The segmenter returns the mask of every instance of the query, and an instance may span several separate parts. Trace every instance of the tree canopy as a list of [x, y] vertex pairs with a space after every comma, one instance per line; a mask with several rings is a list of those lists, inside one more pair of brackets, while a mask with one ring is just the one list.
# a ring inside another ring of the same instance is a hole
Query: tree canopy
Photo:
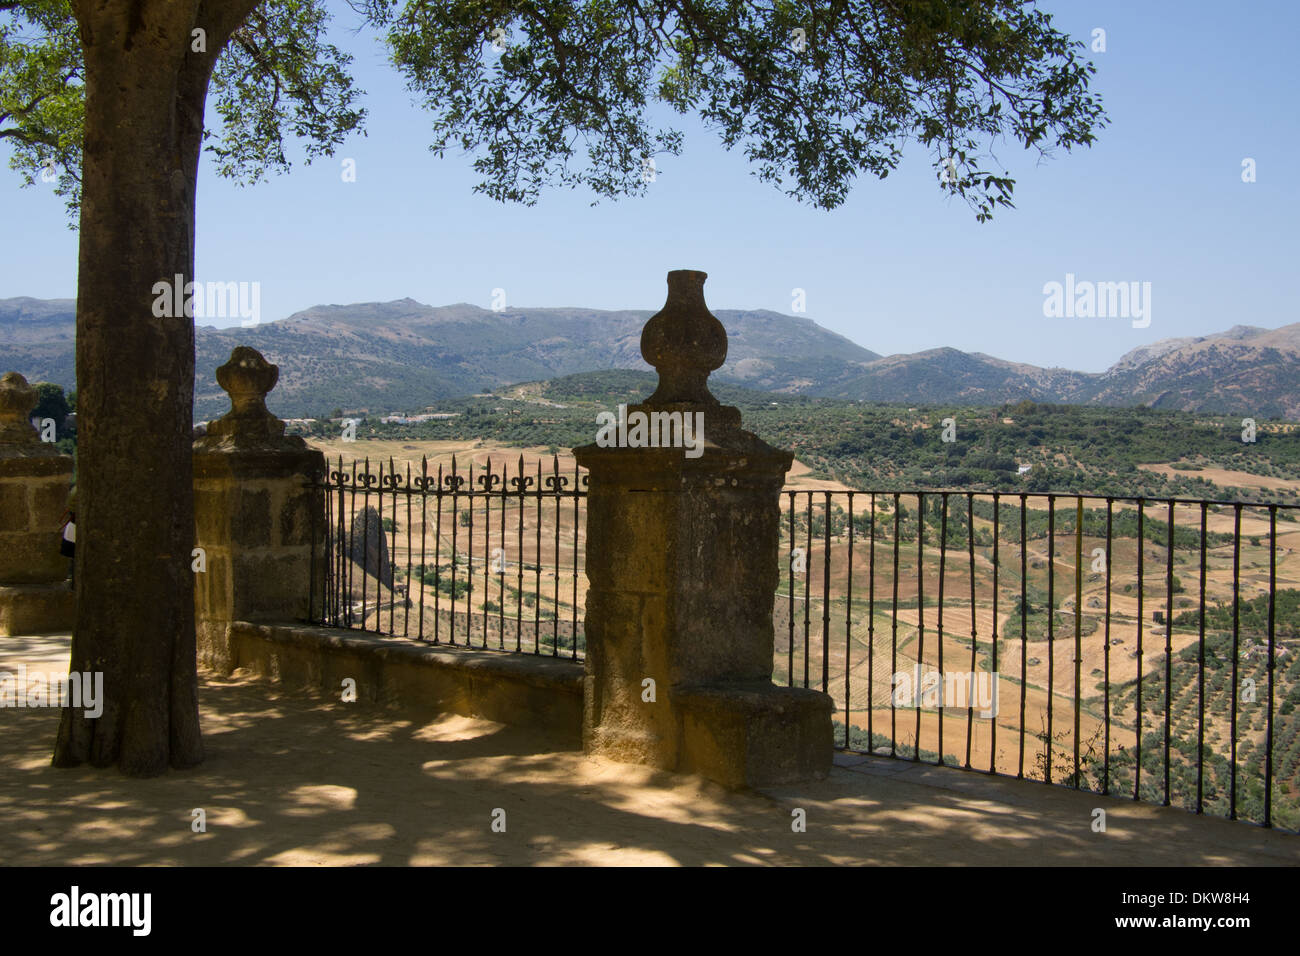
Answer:
[[1088, 88], [1095, 68], [1079, 56], [1084, 44], [1053, 28], [1050, 15], [1021, 0], [832, 0], [828, 2], [725, 0], [602, 0], [519, 3], [502, 0], [449, 4], [419, 0], [354, 2], [370, 22], [385, 28], [394, 62], [433, 116], [433, 149], [440, 153], [454, 143], [477, 153], [478, 189], [497, 199], [533, 203], [544, 185], [586, 186], [602, 197], [643, 191], [646, 163], [659, 152], [678, 153], [682, 134], [651, 123], [651, 106], [662, 102], [680, 114], [696, 112], [728, 148], [740, 147], [757, 175], [795, 198], [828, 209], [842, 204], [859, 173], [884, 177], [898, 166], [909, 139], [929, 150], [942, 189], [969, 202], [982, 222], [1011, 201], [1014, 180], [990, 166], [992, 143], [1005, 136], [1043, 153], [1090, 144], [1105, 120], [1100, 101]]
[[52, 418], [61, 432], [63, 424], [72, 409], [61, 385], [52, 383], [40, 382], [33, 384], [38, 394], [38, 403], [32, 411], [32, 416], [39, 419]]
[[[755, 3], [744, 0], [589, 0], [582, 2], [350, 0], [363, 25], [383, 30], [394, 64], [432, 116], [431, 147], [438, 155], [455, 146], [474, 153], [480, 191], [497, 200], [534, 203], [546, 186], [583, 187], [604, 198], [641, 194], [656, 156], [681, 152], [682, 133], [654, 122], [657, 106], [700, 116], [728, 149], [740, 147], [756, 175], [796, 199], [829, 209], [842, 204], [859, 174], [885, 177], [898, 166], [910, 141], [928, 150], [941, 189], [968, 202], [982, 222], [1010, 202], [1015, 184], [992, 156], [993, 145], [1006, 138], [1045, 155], [1090, 144], [1106, 121], [1099, 98], [1088, 90], [1095, 67], [1082, 56], [1086, 46], [1053, 27], [1051, 15], [1021, 0], [852, 0]], [[220, 122], [204, 132], [205, 147], [221, 175], [250, 185], [291, 167], [285, 142], [300, 139], [308, 161], [331, 153], [348, 135], [362, 129], [365, 115], [348, 69], [352, 58], [326, 39], [330, 16], [321, 0], [263, 0], [229, 38], [211, 75], [212, 104]], [[27, 185], [52, 180], [74, 214], [80, 197], [84, 64], [71, 0], [0, 0], [0, 137], [13, 145], [10, 163]]]
[[[218, 122], [204, 132], [204, 146], [222, 176], [249, 185], [265, 180], [269, 173], [289, 171], [286, 141], [300, 140], [308, 162], [333, 150], [364, 124], [365, 110], [356, 105], [360, 94], [347, 70], [353, 58], [325, 39], [330, 18], [322, 0], [268, 0], [256, 6], [221, 50], [210, 80], [211, 100]], [[0, 139], [12, 145], [10, 164], [28, 187], [39, 181], [55, 184], [56, 193], [66, 198], [71, 225], [75, 225], [80, 202], [85, 100], [83, 56], [77, 23], [70, 0], [0, 0]], [[193, 53], [205, 52], [209, 33], [197, 20], [188, 40]]]

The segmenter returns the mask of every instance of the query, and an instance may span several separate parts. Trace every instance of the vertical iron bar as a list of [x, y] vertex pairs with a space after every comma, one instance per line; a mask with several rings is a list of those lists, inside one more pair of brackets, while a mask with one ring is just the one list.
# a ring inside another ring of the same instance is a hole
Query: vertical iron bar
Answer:
[[483, 484], [484, 520], [484, 545], [483, 552], [484, 566], [482, 612], [483, 610], [483, 648], [487, 647], [489, 634], [488, 619], [490, 599], [491, 567], [491, 493], [493, 473], [490, 456], [486, 463], [485, 480]]
[[1242, 505], [1238, 502], [1234, 507], [1233, 601], [1232, 683], [1231, 694], [1230, 748], [1230, 770], [1231, 774], [1230, 795], [1230, 819], [1236, 820], [1237, 760], [1236, 754], [1237, 746], [1238, 674], [1239, 648], [1241, 518]]
[[974, 548], [975, 544], [973, 505], [974, 494], [967, 492], [967, 501], [968, 564], [970, 588], [971, 640], [971, 654], [969, 671], [967, 729], [966, 751], [964, 765], [966, 769], [971, 769], [970, 760], [973, 733], [974, 697], [977, 680], [976, 675], [977, 632], [976, 615], [975, 556]]
[[542, 517], [543, 513], [542, 494], [543, 483], [541, 458], [539, 454], [537, 464], [536, 489], [536, 521], [535, 586], [536, 592], [534, 604], [534, 654], [540, 654], [540, 608], [543, 592], [541, 581], [542, 555]]
[[[323, 626], [328, 625], [328, 615], [331, 585], [331, 520], [332, 489], [329, 483], [329, 462], [326, 458], [320, 489], [320, 519], [322, 523], [320, 544], [321, 548], [318, 566], [313, 553], [312, 573], [314, 578], [318, 572], [320, 576], [321, 598], [319, 620], [314, 622]], [[316, 539], [313, 531], [313, 551], [316, 545]]]
[[341, 536], [339, 532], [339, 523], [341, 519], [342, 479], [342, 467], [340, 463], [338, 474], [339, 489], [337, 500], [333, 487], [327, 488], [327, 514], [329, 539], [327, 591], [326, 595], [328, 618], [332, 626], [340, 626], [340, 599], [341, 581], [340, 576], [342, 569], [340, 558], [341, 550]]
[[1276, 587], [1276, 527], [1277, 505], [1270, 505], [1270, 542], [1268, 632], [1268, 705], [1266, 731], [1264, 827], [1272, 828], [1272, 801], [1271, 797], [1273, 773], [1274, 694], [1275, 682], [1275, 609]]
[[813, 514], [813, 492], [809, 490], [806, 494], [807, 505], [806, 510], [806, 544], [804, 560], [805, 565], [804, 576], [804, 615], [803, 638], [803, 688], [809, 688], [810, 626], [810, 590], [811, 568], [811, 554]]
[[500, 510], [499, 514], [500, 522], [499, 544], [501, 555], [501, 564], [498, 572], [498, 595], [499, 599], [498, 616], [498, 628], [499, 648], [504, 650], [504, 615], [506, 570], [507, 566], [505, 545], [506, 541], [506, 522], [508, 475], [508, 462], [503, 460], [503, 470], [501, 487]]
[[580, 533], [579, 514], [579, 468], [575, 460], [573, 500], [574, 506], [574, 535], [572, 551], [573, 559], [573, 572], [571, 622], [572, 658], [577, 659], [577, 646], [578, 636], [577, 617], [578, 581], [579, 569], [578, 564]]
[[913, 760], [919, 762], [920, 758], [921, 704], [923, 695], [919, 694], [919, 684], [923, 683], [924, 663], [923, 580], [923, 552], [925, 529], [924, 492], [918, 492], [918, 526], [917, 559], [918, 636], [917, 671], [918, 679], [913, 689], [915, 694], [915, 731]]
[[347, 518], [348, 511], [347, 496], [347, 477], [340, 454], [339, 461], [339, 484], [338, 488], [336, 558], [337, 570], [337, 602], [336, 611], [338, 623], [344, 627], [349, 627], [351, 622], [350, 585], [349, 536], [351, 528]]
[[406, 599], [402, 603], [402, 637], [411, 637], [411, 462], [407, 462], [406, 490], [407, 508], [407, 564]]
[[333, 623], [334, 601], [334, 594], [336, 590], [335, 558], [336, 544], [334, 532], [335, 528], [335, 520], [333, 506], [334, 493], [328, 459], [325, 462], [324, 511], [325, 524], [323, 545], [324, 589], [322, 597], [322, 623], [328, 625]]
[[854, 516], [854, 494], [851, 490], [848, 494], [848, 551], [846, 575], [845, 662], [845, 748], [849, 749], [850, 741], [851, 713], [851, 686], [850, 682], [851, 666], [853, 589], [852, 580], [855, 537]]
[[411, 600], [412, 533], [411, 529], [412, 513], [412, 484], [410, 463], [408, 460], [406, 470], [406, 519], [407, 541], [406, 564], [406, 580], [404, 610], [404, 621], [403, 636], [409, 636], [409, 624]]
[[[363, 534], [362, 563], [362, 600], [361, 621], [362, 629], [365, 630], [368, 581], [370, 571], [368, 546], [369, 538], [369, 501], [371, 480], [371, 474], [368, 455], [365, 460], [363, 504], [362, 517]], [[378, 582], [380, 575], [377, 560], [374, 572], [377, 584], [376, 591], [376, 625], [375, 630], [379, 631], [378, 614], [378, 603], [379, 595]], [[380, 467], [382, 476], [382, 465]]]
[[[389, 587], [389, 629], [386, 633], [393, 633], [393, 586], [396, 582], [395, 574], [396, 542], [396, 527], [398, 527], [398, 516], [396, 516], [396, 508], [398, 501], [395, 490], [393, 496], [393, 514], [389, 517], [393, 525], [393, 531], [389, 536], [383, 529], [383, 463], [380, 462], [380, 506], [378, 510], [380, 514], [380, 539], [389, 551], [389, 578], [386, 582]], [[383, 623], [380, 619], [382, 614], [381, 606], [377, 600], [374, 609], [374, 630], [383, 632]], [[389, 485], [393, 484], [395, 477], [393, 470], [396, 462], [389, 456]], [[383, 579], [383, 564], [377, 571], [376, 578]], [[377, 581], [373, 596], [381, 597]]]
[[[438, 644], [441, 640], [440, 626], [441, 622], [440, 607], [441, 581], [441, 523], [442, 519], [444, 486], [443, 481], [443, 466], [439, 463], [437, 474], [437, 485], [435, 489], [435, 501], [437, 512], [435, 523], [434, 562], [434, 589], [435, 605], [433, 623], [434, 644]], [[453, 513], [453, 536], [455, 518]]]
[[[992, 552], [993, 579], [992, 596], [992, 630], [991, 634], [992, 650], [991, 675], [990, 679], [995, 701], [1000, 699], [1000, 684], [998, 658], [998, 645], [1000, 639], [998, 629], [999, 622], [1000, 550], [1000, 497], [996, 492], [993, 496], [993, 513]], [[991, 718], [990, 731], [990, 773], [996, 773], [996, 748], [997, 714], [996, 709]]]
[[[467, 483], [467, 512], [469, 520], [467, 526], [467, 556], [466, 575], [467, 591], [465, 599], [465, 646], [468, 648], [474, 646], [472, 640], [474, 571], [474, 520], [477, 501], [474, 489], [474, 473], [475, 461], [471, 458]], [[486, 633], [483, 638], [486, 642]]]
[[1045, 772], [1045, 782], [1050, 784], [1052, 780], [1052, 770], [1051, 761], [1054, 750], [1053, 726], [1055, 637], [1054, 632], [1055, 602], [1054, 588], [1055, 580], [1055, 495], [1048, 494], [1049, 523], [1048, 550], [1048, 584], [1049, 588], [1047, 614], [1048, 691], [1047, 696], [1047, 730]]
[[1027, 664], [1027, 536], [1026, 520], [1027, 494], [1020, 494], [1020, 551], [1021, 565], [1020, 570], [1021, 590], [1020, 601], [1021, 623], [1020, 635], [1021, 649], [1021, 685], [1019, 715], [1019, 753], [1017, 778], [1023, 778], [1025, 739], [1025, 714], [1028, 683]]
[[356, 477], [357, 462], [354, 458], [351, 463], [352, 480], [349, 512], [347, 517], [348, 529], [345, 557], [347, 576], [347, 586], [346, 590], [347, 610], [346, 619], [349, 627], [352, 626], [353, 619], [352, 604], [352, 595], [354, 586], [356, 562], [351, 557], [355, 553]]
[[560, 533], [561, 509], [560, 484], [558, 466], [558, 455], [553, 455], [553, 470], [555, 498], [554, 506], [555, 520], [553, 556], [554, 560], [554, 575], [553, 600], [554, 604], [553, 625], [553, 639], [552, 656], [558, 656], [559, 639], [558, 632], [558, 627], [560, 612], [560, 602], [559, 598], [560, 588], [559, 576], [560, 564]]
[[[397, 477], [394, 461], [390, 455], [389, 474], [390, 482], [393, 487], [391, 517], [393, 528], [390, 539], [390, 560], [389, 564], [390, 578], [389, 582], [390, 598], [390, 619], [389, 634], [394, 633], [395, 623], [395, 576], [397, 509]], [[381, 484], [380, 512], [382, 516], [382, 486]], [[382, 517], [379, 529], [382, 533]]]
[[1198, 605], [1199, 628], [1198, 651], [1198, 691], [1197, 778], [1197, 800], [1196, 813], [1203, 814], [1204, 746], [1204, 729], [1205, 637], [1207, 550], [1207, 503], [1201, 502], [1199, 590]]
[[321, 519], [325, 526], [321, 528], [321, 625], [327, 627], [330, 621], [330, 595], [334, 590], [334, 489], [329, 480], [329, 459], [325, 458], [325, 474], [322, 478], [321, 491]]
[[895, 699], [892, 689], [894, 685], [894, 677], [898, 674], [897, 665], [897, 657], [898, 643], [897, 639], [898, 617], [900, 537], [900, 515], [901, 499], [899, 493], [894, 493], [893, 564], [891, 631], [891, 693], [889, 697], [891, 714], [890, 757], [896, 756], [897, 726], [897, 717]]
[[517, 560], [516, 652], [521, 652], [522, 626], [524, 553], [523, 539], [524, 531], [525, 497], [524, 499], [525, 481], [524, 459], [521, 453], [518, 463], [518, 484], [517, 489], [518, 495]]
[[872, 491], [870, 501], [869, 557], [868, 634], [868, 655], [867, 752], [873, 752], [874, 668], [874, 606], [875, 572], [876, 520], [876, 494]]
[[330, 526], [333, 532], [329, 559], [332, 573], [328, 598], [331, 603], [331, 622], [336, 626], [341, 626], [341, 608], [340, 593], [343, 588], [342, 572], [343, 534], [341, 525], [344, 508], [343, 475], [342, 461], [340, 456], [337, 473], [338, 489], [337, 503], [332, 492], [328, 495], [331, 503]]
[[[499, 497], [498, 543], [500, 558], [500, 563], [495, 573], [498, 590], [497, 622], [498, 626], [498, 649], [504, 650], [504, 614], [507, 560], [506, 553], [506, 523], [507, 489], [509, 478], [507, 461], [503, 460]], [[490, 496], [487, 505], [490, 510], [491, 501]]]
[[1082, 652], [1081, 647], [1083, 608], [1082, 590], [1083, 578], [1082, 568], [1084, 511], [1082, 495], [1076, 501], [1075, 598], [1075, 635], [1073, 708], [1074, 724], [1074, 755], [1073, 776], [1075, 789], [1080, 789], [1082, 781], [1080, 774], [1081, 677]]
[[[420, 603], [418, 617], [419, 640], [424, 640], [423, 625], [426, 578], [428, 572], [426, 548], [427, 530], [428, 467], [427, 455], [422, 455], [422, 463], [420, 484], [421, 492], [421, 532], [420, 543], [421, 547], [420, 576]], [[435, 616], [435, 641], [437, 636]], [[440, 511], [440, 499], [434, 498], [438, 502]], [[434, 546], [438, 544], [437, 538]]]
[[788, 566], [788, 629], [787, 670], [788, 686], [794, 687], [793, 653], [794, 643], [795, 616], [794, 601], [794, 572], [795, 526], [795, 492], [789, 492], [789, 552], [786, 556], [786, 562]]
[[333, 487], [329, 484], [330, 479], [328, 460], [326, 460], [326, 485], [324, 490], [325, 508], [325, 575], [322, 613], [324, 622], [337, 624], [335, 617], [337, 613], [337, 585], [335, 523]]
[[937, 620], [936, 626], [938, 653], [938, 672], [940, 680], [939, 703], [937, 718], [938, 755], [937, 763], [942, 765], [944, 757], [943, 739], [944, 721], [944, 713], [948, 702], [946, 698], [947, 681], [944, 666], [944, 640], [943, 617], [946, 562], [946, 543], [948, 519], [948, 492], [943, 492], [941, 498], [941, 509]]
[[[384, 488], [381, 480], [378, 498], [379, 529], [380, 539], [389, 550], [389, 580], [390, 614], [390, 625], [387, 633], [392, 635], [394, 626], [394, 611], [393, 590], [395, 583], [396, 527], [395, 461], [390, 456], [389, 471], [389, 482], [394, 485], [394, 492], [392, 496], [391, 517], [394, 529], [386, 538], [383, 526]], [[381, 613], [377, 606], [377, 630], [382, 630]], [[382, 565], [379, 574], [382, 576]]]
[[458, 547], [459, 503], [459, 479], [457, 475], [456, 458], [453, 454], [452, 465], [452, 512], [451, 571], [450, 614], [450, 642], [452, 646], [456, 646], [456, 622]]
[[822, 693], [829, 693], [830, 617], [830, 574], [831, 552], [831, 492], [825, 491], [824, 498], [823, 575], [823, 623], [822, 660]]
[[[324, 496], [323, 488], [313, 480], [310, 487], [309, 536], [310, 549], [309, 568], [309, 599], [307, 617], [308, 622], [313, 624], [324, 623], [317, 620], [315, 598], [318, 558], [322, 559], [319, 566], [324, 569], [326, 563], [323, 559], [324, 555], [318, 555], [317, 550], [316, 528], [317, 516], [317, 503], [318, 495]], [[322, 498], [322, 518], [324, 514], [323, 496]]]
[[1164, 750], [1163, 785], [1164, 789], [1163, 806], [1170, 806], [1171, 697], [1172, 691], [1172, 632], [1174, 549], [1175, 506], [1172, 499], [1167, 503], [1167, 541], [1165, 629]]
[[[337, 513], [338, 535], [337, 545], [338, 589], [338, 612], [341, 625], [348, 628], [351, 624], [350, 577], [351, 570], [349, 537], [351, 530], [351, 525], [347, 494], [348, 486], [342, 458], [340, 454], [339, 459], [339, 473], [340, 481]], [[350, 487], [355, 494], [355, 484]]]
[[1110, 666], [1112, 589], [1112, 544], [1113, 522], [1113, 498], [1107, 497], [1106, 549], [1105, 554], [1105, 584], [1106, 596], [1105, 600], [1104, 649], [1104, 720], [1103, 795], [1109, 795], [1110, 737]]
[[[470, 523], [467, 530], [468, 553], [467, 558], [467, 581], [469, 588], [466, 598], [466, 647], [472, 647], [472, 626], [474, 618], [473, 591], [475, 584], [475, 577], [473, 557], [474, 541], [474, 515], [480, 495], [474, 489], [474, 462], [471, 458], [469, 482], [469, 509]], [[490, 541], [486, 533], [490, 520], [490, 508], [485, 497], [484, 577], [484, 592], [481, 599], [483, 604], [483, 624], [482, 645], [485, 649], [487, 645], [487, 614], [486, 605], [489, 598], [487, 593], [489, 564]], [[486, 474], [490, 480], [490, 459], [489, 457]]]
[[1135, 758], [1134, 801], [1140, 800], [1140, 779], [1142, 767], [1142, 725], [1143, 703], [1142, 695], [1143, 685], [1144, 658], [1143, 641], [1145, 628], [1143, 619], [1145, 582], [1144, 563], [1145, 529], [1145, 500], [1138, 497], [1138, 530], [1137, 545], [1138, 549], [1137, 588], [1137, 645]]

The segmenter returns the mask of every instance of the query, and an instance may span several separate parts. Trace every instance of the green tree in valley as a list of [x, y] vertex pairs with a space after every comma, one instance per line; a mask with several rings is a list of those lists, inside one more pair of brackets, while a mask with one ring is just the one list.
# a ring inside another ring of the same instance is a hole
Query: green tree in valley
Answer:
[[42, 382], [33, 384], [38, 394], [38, 402], [32, 412], [32, 416], [40, 419], [49, 418], [54, 420], [61, 436], [64, 420], [70, 413], [72, 409], [62, 387], [52, 383]]

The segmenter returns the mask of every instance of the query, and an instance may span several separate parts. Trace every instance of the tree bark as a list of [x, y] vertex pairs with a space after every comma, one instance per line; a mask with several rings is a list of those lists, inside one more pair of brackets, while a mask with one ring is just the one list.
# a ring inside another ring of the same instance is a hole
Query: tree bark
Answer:
[[[194, 537], [191, 444], [195, 358], [193, 316], [154, 316], [155, 283], [184, 284], [193, 280], [196, 181], [207, 87], [216, 55], [254, 0], [74, 0], [85, 58], [86, 96], [77, 311], [78, 453], [78, 533], [75, 576], [77, 611], [71, 662], [73, 671], [103, 671], [105, 700], [101, 717], [89, 720], [83, 710], [64, 709], [54, 750], [54, 765], [117, 765], [128, 775], [147, 776], [196, 764], [204, 758], [198, 715], [191, 551]], [[207, 52], [192, 52], [192, 28], [205, 28]]]

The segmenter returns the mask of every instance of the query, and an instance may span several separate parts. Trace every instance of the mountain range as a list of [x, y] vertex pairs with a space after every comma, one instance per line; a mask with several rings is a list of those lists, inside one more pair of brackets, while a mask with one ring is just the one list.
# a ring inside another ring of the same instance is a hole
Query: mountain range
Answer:
[[[391, 302], [317, 306], [254, 327], [196, 328], [196, 419], [216, 417], [229, 407], [215, 380], [215, 370], [238, 344], [252, 345], [281, 368], [280, 380], [267, 405], [283, 417], [319, 416], [337, 408], [375, 413], [419, 409], [442, 400], [488, 391], [507, 385], [605, 369], [646, 369], [639, 350], [640, 331], [652, 310], [605, 311], [579, 308], [522, 308], [493, 311], [466, 304], [431, 307], [408, 298]], [[1189, 411], [1221, 412], [1261, 418], [1300, 418], [1300, 322], [1272, 330], [1240, 325], [1219, 334], [1163, 340], [1132, 350], [1101, 374], [1045, 368], [947, 348], [884, 357], [806, 319], [773, 312], [715, 309], [729, 336], [727, 361], [714, 378], [757, 390], [894, 403], [991, 405], [1025, 399], [1056, 403], [1148, 406]], [[75, 385], [75, 300], [0, 299], [0, 371], [19, 371], [30, 380]]]

